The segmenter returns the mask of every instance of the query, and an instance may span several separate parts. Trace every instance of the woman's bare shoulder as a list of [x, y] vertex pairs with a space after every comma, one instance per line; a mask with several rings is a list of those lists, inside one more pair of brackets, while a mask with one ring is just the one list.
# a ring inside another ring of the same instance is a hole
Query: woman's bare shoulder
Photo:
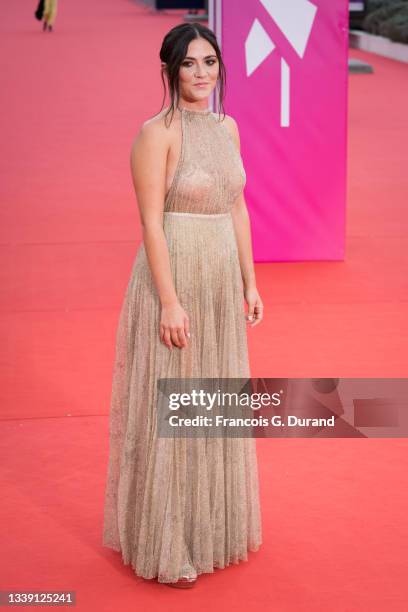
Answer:
[[[133, 145], [141, 141], [147, 145], [160, 147], [164, 144], [168, 145], [170, 143], [171, 133], [171, 129], [169, 129], [169, 123], [165, 116], [167, 109], [164, 109], [152, 117], [148, 117], [141, 125], [133, 141]], [[173, 123], [172, 121], [170, 127]]]
[[132, 156], [136, 150], [142, 152], [148, 150], [154, 150], [159, 151], [163, 150], [167, 151], [169, 144], [169, 131], [166, 127], [164, 119], [164, 111], [162, 111], [154, 116], [148, 118], [142, 122], [137, 132], [134, 136], [131, 145]]

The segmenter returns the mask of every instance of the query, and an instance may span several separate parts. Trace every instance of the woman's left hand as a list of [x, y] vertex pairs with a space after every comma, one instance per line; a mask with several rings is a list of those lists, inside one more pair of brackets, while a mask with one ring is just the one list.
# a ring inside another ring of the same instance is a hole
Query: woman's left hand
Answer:
[[253, 327], [262, 321], [263, 317], [263, 304], [259, 295], [258, 291], [255, 286], [244, 290], [244, 296], [248, 306], [248, 312], [246, 316], [247, 321], [250, 323], [251, 327]]

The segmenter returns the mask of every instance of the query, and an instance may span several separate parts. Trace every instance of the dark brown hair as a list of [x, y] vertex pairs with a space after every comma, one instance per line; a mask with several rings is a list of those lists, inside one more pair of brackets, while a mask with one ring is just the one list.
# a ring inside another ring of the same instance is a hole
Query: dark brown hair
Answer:
[[179, 24], [171, 29], [164, 38], [160, 51], [160, 59], [167, 65], [161, 69], [161, 76], [164, 89], [164, 93], [161, 111], [162, 111], [166, 97], [166, 85], [163, 73], [165, 72], [169, 89], [170, 105], [165, 117], [171, 112], [173, 117], [176, 102], [179, 95], [179, 70], [182, 62], [187, 54], [189, 43], [193, 40], [201, 37], [207, 40], [214, 49], [218, 59], [219, 65], [219, 75], [217, 80], [218, 102], [218, 111], [223, 113], [225, 118], [225, 113], [223, 105], [226, 83], [226, 73], [219, 46], [215, 34], [207, 27], [197, 22]]

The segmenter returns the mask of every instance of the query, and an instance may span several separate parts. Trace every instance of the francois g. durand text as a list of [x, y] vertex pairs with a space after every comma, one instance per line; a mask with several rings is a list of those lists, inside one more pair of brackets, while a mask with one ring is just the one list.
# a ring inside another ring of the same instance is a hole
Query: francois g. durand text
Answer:
[[170, 426], [204, 427], [213, 426], [240, 427], [261, 426], [265, 427], [269, 426], [278, 427], [292, 427], [296, 426], [301, 427], [335, 427], [334, 416], [326, 418], [314, 418], [298, 417], [294, 415], [286, 415], [284, 418], [280, 415], [275, 415], [270, 418], [260, 416], [249, 418], [231, 418], [220, 415], [213, 417], [200, 415], [190, 418], [183, 417], [173, 414], [169, 419]]

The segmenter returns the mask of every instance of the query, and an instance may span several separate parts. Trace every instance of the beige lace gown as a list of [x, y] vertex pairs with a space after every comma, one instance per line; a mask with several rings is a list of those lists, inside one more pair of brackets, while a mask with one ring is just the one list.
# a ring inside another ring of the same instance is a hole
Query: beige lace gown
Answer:
[[234, 202], [245, 186], [245, 173], [240, 154], [230, 133], [216, 112], [183, 109], [181, 111], [182, 149], [173, 181], [165, 200], [163, 225], [168, 245], [173, 277], [178, 298], [190, 318], [191, 335], [187, 348], [170, 350], [159, 341], [160, 303], [147, 260], [143, 242], [138, 249], [120, 313], [117, 331], [110, 413], [110, 447], [104, 511], [103, 545], [121, 552], [123, 563], [131, 565], [137, 575], [148, 579], [157, 577], [159, 582], [176, 582], [181, 575], [193, 576], [248, 559], [248, 550], [257, 551], [262, 541], [256, 442], [255, 438], [164, 438], [156, 435], [157, 378], [237, 378], [250, 377], [242, 280], [231, 211]]

